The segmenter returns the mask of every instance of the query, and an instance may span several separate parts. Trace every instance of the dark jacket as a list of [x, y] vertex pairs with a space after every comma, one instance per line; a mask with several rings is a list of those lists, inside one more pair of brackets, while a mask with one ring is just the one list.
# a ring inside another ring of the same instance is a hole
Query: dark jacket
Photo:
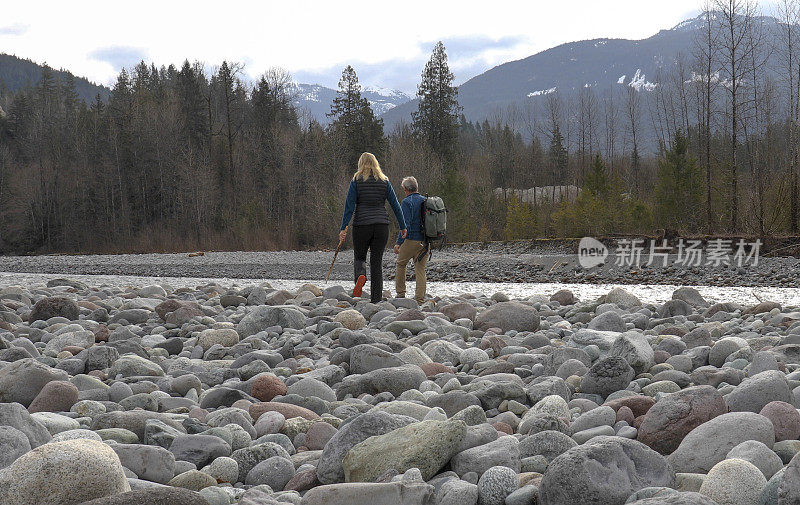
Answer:
[[400, 229], [405, 229], [406, 225], [402, 211], [392, 185], [388, 182], [371, 177], [365, 180], [355, 180], [351, 181], [348, 191], [342, 223], [340, 229], [344, 230], [352, 218], [354, 226], [376, 224], [389, 224], [389, 217], [384, 205], [387, 200], [392, 208], [399, 225]]
[[[421, 217], [422, 207], [425, 197], [416, 192], [406, 197], [402, 202], [401, 206], [407, 227], [407, 240], [423, 241], [424, 238], [422, 228], [422, 222]], [[404, 241], [401, 234], [398, 235], [396, 244], [402, 244]]]

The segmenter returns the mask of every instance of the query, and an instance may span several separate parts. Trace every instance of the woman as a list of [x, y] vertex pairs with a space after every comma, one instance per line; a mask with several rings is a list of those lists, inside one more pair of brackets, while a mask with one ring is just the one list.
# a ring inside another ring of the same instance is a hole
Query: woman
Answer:
[[382, 266], [382, 257], [389, 238], [389, 217], [384, 205], [388, 199], [398, 223], [402, 237], [406, 237], [406, 226], [401, 208], [393, 188], [381, 169], [377, 159], [373, 154], [364, 152], [359, 158], [357, 170], [349, 186], [339, 237], [341, 242], [345, 241], [348, 223], [353, 219], [354, 267], [355, 286], [352, 297], [360, 297], [366, 280], [366, 252], [370, 250], [371, 302], [376, 303], [381, 302], [383, 289]]

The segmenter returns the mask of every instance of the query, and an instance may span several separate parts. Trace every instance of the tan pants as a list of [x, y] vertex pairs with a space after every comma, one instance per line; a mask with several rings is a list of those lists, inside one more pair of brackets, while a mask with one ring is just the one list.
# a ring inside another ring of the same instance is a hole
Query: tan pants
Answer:
[[420, 305], [424, 302], [426, 290], [426, 270], [428, 259], [427, 253], [419, 262], [416, 257], [421, 253], [424, 246], [422, 241], [406, 240], [400, 245], [397, 261], [396, 284], [397, 297], [404, 297], [406, 293], [406, 268], [409, 262], [413, 259], [414, 263], [416, 284], [415, 295], [415, 299]]

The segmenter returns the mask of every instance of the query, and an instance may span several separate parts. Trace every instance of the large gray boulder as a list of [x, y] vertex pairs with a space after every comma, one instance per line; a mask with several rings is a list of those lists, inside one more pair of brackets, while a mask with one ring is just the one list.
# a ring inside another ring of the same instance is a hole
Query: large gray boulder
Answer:
[[346, 455], [351, 448], [370, 437], [385, 434], [418, 421], [412, 417], [393, 415], [385, 412], [377, 411], [360, 415], [341, 425], [339, 430], [327, 441], [317, 466], [317, 477], [322, 484], [332, 484], [345, 481], [345, 474], [342, 463]]
[[676, 478], [674, 470], [664, 457], [640, 442], [619, 437], [599, 436], [582, 445], [572, 448], [552, 461], [542, 479], [539, 491], [539, 504], [544, 505], [573, 505], [577, 504], [622, 505], [633, 492], [648, 487], [674, 487]]
[[392, 469], [402, 473], [411, 468], [419, 468], [425, 481], [429, 480], [441, 470], [458, 450], [466, 434], [466, 424], [462, 421], [456, 420], [440, 421], [428, 420], [402, 427], [385, 434], [371, 437], [356, 445], [349, 450], [343, 461], [346, 482], [369, 482], [374, 481], [386, 472]]
[[737, 412], [720, 415], [700, 425], [687, 434], [676, 450], [668, 458], [677, 473], [707, 473], [715, 465], [724, 459], [730, 450], [745, 441], [755, 440], [763, 443], [771, 449], [775, 441], [774, 428], [771, 422], [764, 416], [748, 412]]
[[93, 440], [79, 439], [45, 444], [32, 450], [18, 459], [0, 475], [0, 503], [19, 505], [74, 505], [86, 501], [130, 491], [130, 487], [119, 459], [114, 451], [104, 443]]
[[793, 396], [786, 378], [784, 374], [777, 370], [767, 370], [746, 379], [724, 398], [730, 412], [749, 412], [758, 413], [768, 404], [773, 401], [779, 401], [792, 404]]
[[19, 403], [27, 408], [47, 383], [55, 380], [66, 381], [69, 377], [67, 372], [49, 367], [33, 358], [26, 358], [14, 362], [0, 369], [0, 403]]
[[305, 327], [306, 319], [302, 312], [295, 308], [280, 306], [258, 306], [247, 313], [247, 315], [238, 323], [237, 330], [240, 338], [243, 339], [260, 332], [270, 327], [277, 326], [284, 328], [302, 329]]
[[480, 312], [475, 319], [475, 328], [484, 331], [490, 328], [500, 328], [504, 333], [510, 330], [525, 331], [536, 331], [539, 326], [540, 318], [535, 308], [517, 301], [511, 301], [498, 303]]

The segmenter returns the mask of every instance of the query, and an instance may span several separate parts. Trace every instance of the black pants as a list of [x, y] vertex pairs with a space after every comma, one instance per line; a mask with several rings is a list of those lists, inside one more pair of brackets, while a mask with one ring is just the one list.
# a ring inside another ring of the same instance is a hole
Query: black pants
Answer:
[[376, 304], [382, 300], [383, 287], [382, 268], [382, 258], [389, 236], [389, 224], [372, 224], [370, 225], [359, 225], [353, 226], [354, 262], [354, 277], [356, 281], [360, 275], [366, 275], [366, 261], [367, 251], [370, 250], [371, 301]]

